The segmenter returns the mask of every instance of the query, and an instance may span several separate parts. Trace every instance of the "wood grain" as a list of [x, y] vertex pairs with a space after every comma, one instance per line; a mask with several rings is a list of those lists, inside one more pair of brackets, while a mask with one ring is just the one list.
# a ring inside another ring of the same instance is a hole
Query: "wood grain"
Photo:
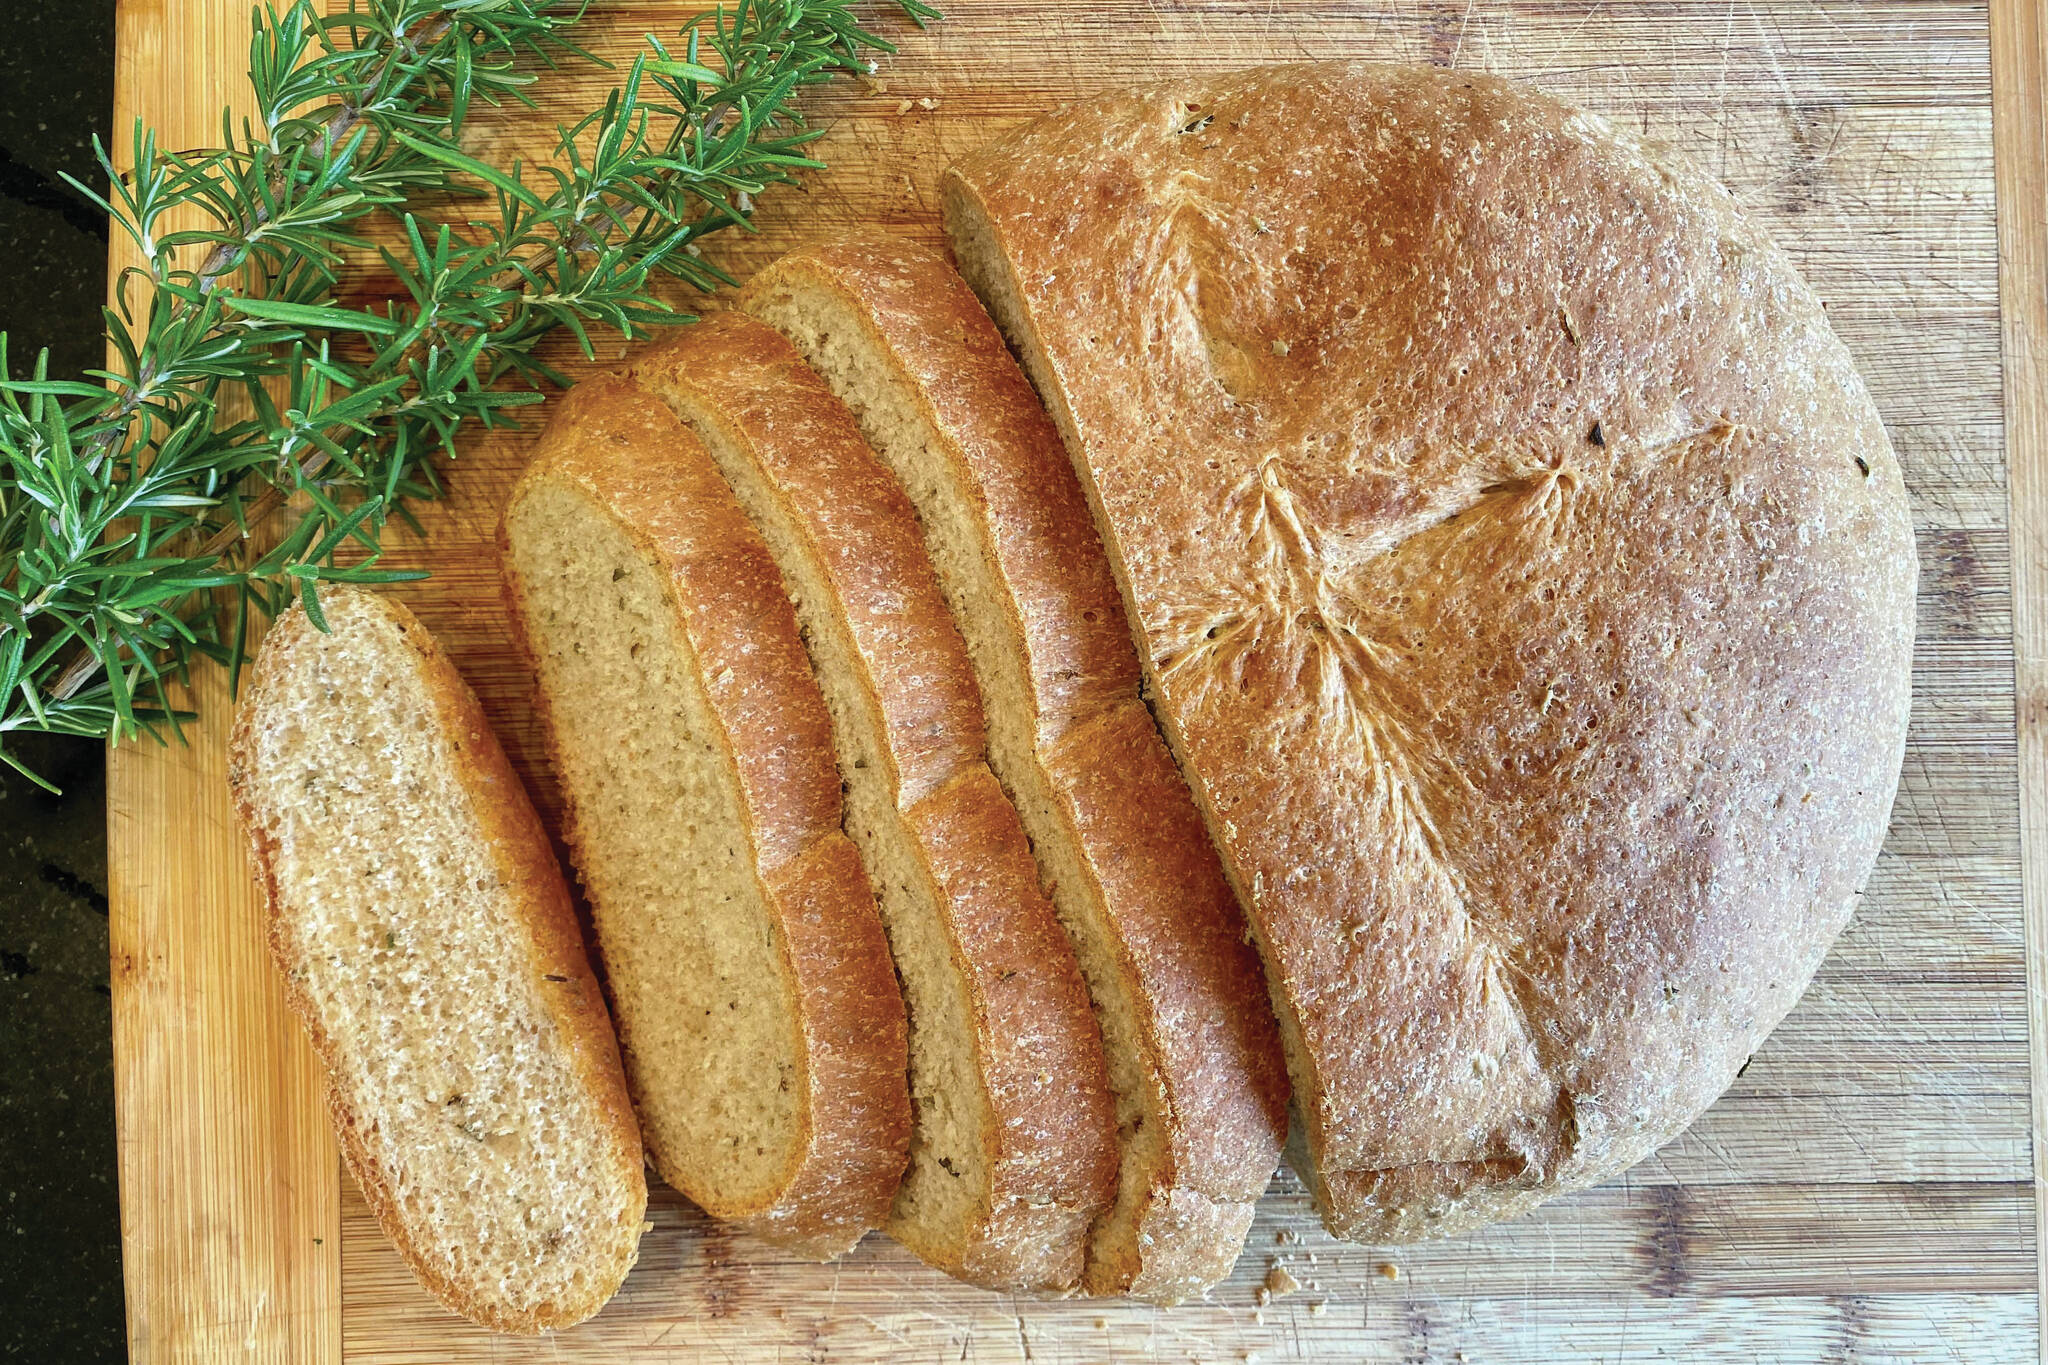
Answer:
[[[201, 717], [183, 746], [127, 745], [109, 750], [107, 779], [110, 929], [118, 1171], [130, 1358], [141, 1365], [237, 1360], [320, 1364], [340, 1360], [341, 1306], [338, 1158], [323, 1106], [317, 1059], [283, 1003], [263, 936], [261, 906], [226, 797], [225, 747], [230, 711], [223, 673], [208, 668], [197, 675], [194, 700]], [[195, 146], [217, 141], [222, 106], [247, 107], [248, 7], [242, 0], [122, 0], [117, 15], [114, 149], [122, 157], [134, 118], [154, 125], [161, 146]], [[138, 259], [117, 238], [109, 255], [114, 275]]]
[[[2038, 1265], [2028, 967], [2043, 961], [2022, 912], [2021, 752], [2015, 742], [2014, 628], [2034, 606], [2012, 583], [2048, 569], [2048, 542], [2008, 537], [1999, 263], [1987, 6], [1938, 0], [1720, 0], [1335, 3], [1331, 0], [1099, 0], [1086, 6], [959, 0], [927, 36], [885, 25], [905, 46], [870, 87], [838, 86], [816, 97], [829, 173], [764, 203], [758, 239], [717, 239], [714, 254], [741, 275], [805, 237], [860, 224], [939, 241], [932, 187], [945, 161], [1057, 101], [1149, 75], [1308, 57], [1356, 56], [1484, 68], [1537, 83], [1695, 153], [1797, 257], [1871, 383], [1911, 482], [1923, 569], [1913, 731], [1890, 836], [1859, 913], [1805, 999], [1726, 1096], [1693, 1129], [1619, 1181], [1472, 1238], [1397, 1251], [1341, 1247], [1321, 1235], [1291, 1177], [1276, 1181], [1236, 1275], [1207, 1301], [1167, 1312], [1121, 1303], [1013, 1301], [950, 1284], [876, 1237], [835, 1268], [803, 1266], [713, 1224], [664, 1191], [638, 1267], [619, 1300], [589, 1324], [540, 1344], [490, 1339], [445, 1314], [414, 1285], [351, 1189], [342, 1190], [341, 1352], [350, 1362], [905, 1360], [1457, 1360], [2010, 1360], [2036, 1357]], [[498, 608], [491, 536], [527, 437], [467, 441], [445, 502], [426, 511], [427, 543], [398, 549], [436, 574], [405, 594], [475, 685], [546, 816], [560, 811]], [[115, 848], [116, 893], [178, 875], [141, 946], [235, 932], [239, 854], [209, 886], [187, 864], [226, 856], [212, 834], [166, 849], [137, 834]], [[226, 827], [224, 792], [144, 775], [193, 757], [140, 751], [116, 759], [136, 830], [162, 832], [170, 809], [198, 812], [177, 829]], [[545, 78], [539, 114], [478, 124], [475, 151], [497, 159], [544, 156], [554, 120], [582, 112], [610, 78], [587, 68]], [[612, 58], [680, 18], [667, 3], [597, 7], [582, 36]], [[163, 1094], [208, 1071], [203, 1050], [137, 1055]], [[1258, 1308], [1254, 1291], [1281, 1256], [1310, 1288]], [[170, 1169], [194, 1128], [124, 1137], [158, 1144], [151, 1169]], [[2038, 0], [2000, 0], [2001, 24], [2026, 9], [2038, 43]], [[128, 1004], [131, 1044], [162, 993]], [[281, 1154], [237, 1145], [242, 1176]], [[591, 367], [558, 348], [572, 374]]]
[[[2037, 1228], [2048, 1229], [2048, 863], [2048, 704], [2048, 106], [2048, 20], [2036, 0], [2001, 0], [1992, 6], [1991, 47], [1994, 99], [2005, 411], [2010, 496], [2017, 738], [2019, 757], [2023, 894], [2029, 989], [2032, 1080], [2032, 1154]], [[2048, 1303], [2048, 1261], [2037, 1267], [2037, 1302]], [[2048, 1314], [2042, 1314], [2041, 1356], [2048, 1359]]]

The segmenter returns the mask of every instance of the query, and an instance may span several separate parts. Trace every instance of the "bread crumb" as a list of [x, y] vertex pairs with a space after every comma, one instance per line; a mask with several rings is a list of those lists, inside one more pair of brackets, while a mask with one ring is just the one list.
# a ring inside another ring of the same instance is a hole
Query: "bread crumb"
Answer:
[[1263, 1290], [1272, 1298], [1284, 1297], [1297, 1291], [1302, 1287], [1300, 1282], [1285, 1265], [1276, 1260], [1270, 1264], [1264, 1283]]
[[887, 83], [875, 77], [872, 69], [857, 76], [857, 81], [867, 93], [878, 95], [888, 93]]
[[917, 107], [924, 111], [935, 111], [938, 107], [938, 99], [930, 97], [925, 97], [917, 100]]
[[1261, 1310], [1271, 1301], [1272, 1292], [1262, 1284], [1255, 1291], [1255, 1301]]
[[909, 113], [913, 107], [913, 101], [907, 99], [899, 100], [896, 110], [897, 114], [901, 115]]
[[1384, 1261], [1377, 1265], [1377, 1272], [1384, 1278], [1390, 1281], [1397, 1281], [1400, 1277], [1400, 1269], [1394, 1262]]
[[1323, 1316], [1327, 1311], [1328, 1304], [1326, 1300], [1316, 1300], [1308, 1304], [1308, 1313], [1313, 1316]]

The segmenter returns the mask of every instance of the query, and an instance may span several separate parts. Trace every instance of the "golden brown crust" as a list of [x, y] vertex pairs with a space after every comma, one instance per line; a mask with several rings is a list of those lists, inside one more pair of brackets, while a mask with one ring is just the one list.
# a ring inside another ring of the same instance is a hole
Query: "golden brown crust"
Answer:
[[869, 1228], [882, 1226], [908, 1160], [911, 1120], [906, 1075], [905, 1011], [864, 868], [853, 844], [841, 831], [820, 838], [770, 880], [800, 995], [800, 1008], [809, 1055], [810, 1153], [775, 1204], [745, 1224], [800, 1255], [825, 1261], [848, 1251]]
[[1331, 64], [1250, 72], [1118, 93], [1031, 125], [957, 166], [946, 182], [948, 224], [964, 266], [1032, 367], [1094, 502], [1169, 733], [1261, 936], [1327, 1222], [1342, 1235], [1375, 1240], [1459, 1231], [1612, 1173], [1669, 1139], [1710, 1102], [1796, 998], [1844, 921], [1881, 840], [1904, 745], [1913, 621], [1914, 553], [1899, 471], [1867, 393], [1797, 272], [1705, 175], [1551, 99], [1467, 73]]
[[[826, 713], [772, 559], [697, 439], [659, 401], [622, 379], [598, 375], [561, 398], [512, 503], [543, 479], [576, 485], [608, 512], [660, 573], [697, 665], [743, 798], [758, 876], [775, 918], [776, 944], [794, 988], [804, 1051], [796, 1060], [803, 1081], [802, 1136], [786, 1178], [769, 1197], [740, 1205], [693, 1180], [673, 1154], [653, 1153], [664, 1177], [703, 1207], [806, 1255], [828, 1258], [845, 1251], [885, 1217], [907, 1158], [909, 1126], [903, 1006], [870, 888], [841, 826], [840, 790]], [[509, 555], [501, 555], [515, 633], [529, 662], [536, 657], [518, 606], [520, 586]], [[556, 735], [544, 699], [539, 710], [553, 750]], [[567, 837], [578, 847], [573, 801]]]
[[1122, 974], [1133, 984], [1147, 1046], [1146, 1066], [1161, 1088], [1168, 1130], [1167, 1161], [1154, 1171], [1129, 1249], [1118, 1242], [1100, 1242], [1116, 1259], [1091, 1269], [1091, 1293], [1127, 1293], [1169, 1304], [1202, 1292], [1230, 1273], [1259, 1199], [1270, 1181], [1287, 1131], [1288, 1087], [1284, 1060], [1260, 968], [1240, 910], [1221, 872], [1202, 820], [1143, 703], [1134, 699], [1075, 726], [1045, 759], [1071, 828], [1117, 929]]
[[643, 355], [632, 371], [659, 392], [684, 395], [755, 459], [831, 574], [835, 601], [886, 725], [899, 806], [943, 895], [957, 970], [968, 987], [989, 1114], [982, 1126], [992, 1178], [990, 1218], [961, 1262], [940, 1267], [991, 1287], [1060, 1289], [1077, 1281], [1088, 1222], [1109, 1200], [1115, 1172], [1114, 1130], [1100, 1041], [1073, 953], [1041, 891], [1016, 814], [985, 767], [980, 703], [963, 644], [944, 606], [912, 508], [844, 409], [776, 331], [744, 314], [717, 314]]
[[766, 314], [778, 298], [807, 290], [830, 292], [865, 327], [870, 353], [884, 356], [934, 432], [977, 512], [986, 543], [1010, 637], [1020, 641], [1037, 759], [1113, 937], [1120, 976], [1136, 1008], [1141, 1066], [1167, 1137], [1148, 1168], [1133, 1174], [1144, 1190], [1135, 1238], [1097, 1238], [1088, 1273], [1088, 1290], [1174, 1300], [1204, 1289], [1228, 1271], [1279, 1156], [1287, 1125], [1285, 1068], [1258, 961], [1245, 938], [1244, 919], [1196, 810], [1139, 694], [1141, 674], [1115, 583], [1061, 438], [980, 304], [960, 276], [937, 254], [897, 238], [874, 237], [815, 244], [785, 256], [753, 278], [741, 296], [742, 309]]
[[1115, 1125], [1099, 1035], [1075, 958], [1043, 894], [1019, 818], [984, 763], [959, 768], [949, 782], [904, 813], [951, 918], [955, 970], [967, 980], [989, 1113], [982, 1129], [991, 1172], [988, 1223], [966, 1246], [962, 1260], [940, 1267], [987, 1288], [1069, 1290], [1080, 1281], [1089, 1227], [1112, 1195], [1116, 1171]]
[[[572, 1069], [602, 1115], [620, 1179], [635, 1197], [618, 1215], [636, 1244], [646, 1199], [640, 1132], [627, 1091], [618, 1047], [598, 982], [590, 969], [572, 902], [542, 826], [472, 691], [412, 612], [394, 598], [329, 584], [321, 593], [332, 623], [354, 608], [384, 615], [418, 655], [418, 667], [450, 743], [461, 789], [469, 793], [506, 887], [522, 906], [531, 981], [570, 1055]], [[251, 782], [255, 734], [266, 721], [264, 706], [274, 678], [288, 674], [317, 629], [297, 605], [277, 620], [259, 653], [234, 718], [228, 749], [229, 784], [268, 908], [267, 937], [288, 1004], [301, 1019], [331, 1079], [338, 1045], [296, 971], [296, 951], [284, 930], [285, 906], [277, 879], [268, 822], [256, 806]], [[331, 1083], [327, 1102], [345, 1163], [383, 1229], [422, 1284], [451, 1310], [493, 1331], [528, 1334], [568, 1327], [598, 1312], [630, 1270], [634, 1256], [627, 1254], [608, 1287], [588, 1302], [552, 1305], [533, 1313], [510, 1311], [479, 1286], [457, 1283], [427, 1259], [400, 1209], [394, 1190], [395, 1175], [374, 1159], [362, 1129], [378, 1118], [356, 1113]]]

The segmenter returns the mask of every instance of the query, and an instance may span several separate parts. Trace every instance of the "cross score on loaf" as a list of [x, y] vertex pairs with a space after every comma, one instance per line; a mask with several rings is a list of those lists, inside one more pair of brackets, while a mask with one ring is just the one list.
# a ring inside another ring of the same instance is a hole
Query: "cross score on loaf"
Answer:
[[1028, 125], [948, 172], [945, 209], [959, 262], [1033, 372], [1086, 485], [1133, 622], [1157, 708], [1258, 933], [1289, 1055], [1312, 1189], [1333, 1232], [1373, 1241], [1447, 1233], [1516, 1212], [1639, 1160], [1705, 1109], [1798, 996], [1848, 914], [1884, 833], [1906, 731], [1916, 563], [1899, 469], [1861, 379], [1788, 260], [1691, 164], [1534, 92], [1461, 72], [1335, 64], [1247, 72], [1114, 94]]

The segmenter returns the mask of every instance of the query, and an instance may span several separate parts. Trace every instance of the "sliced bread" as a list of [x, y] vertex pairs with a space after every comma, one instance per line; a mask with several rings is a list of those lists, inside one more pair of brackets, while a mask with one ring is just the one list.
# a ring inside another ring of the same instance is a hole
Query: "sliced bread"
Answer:
[[568, 1326], [595, 1313], [617, 1289], [635, 1260], [646, 1200], [641, 1148], [603, 998], [587, 963], [569, 895], [540, 823], [467, 686], [412, 614], [392, 598], [332, 586], [321, 592], [326, 631], [294, 606], [267, 636], [237, 709], [229, 749], [229, 780], [269, 907], [269, 939], [287, 994], [326, 1066], [330, 1108], [344, 1158], [378, 1220], [423, 1284], [449, 1308], [494, 1331], [529, 1333]]
[[953, 617], [965, 637], [987, 711], [990, 763], [1019, 811], [1054, 903], [1076, 948], [1102, 1028], [1118, 1111], [1122, 1161], [1118, 1200], [1092, 1231], [1086, 1289], [1174, 1303], [1221, 1280], [1233, 1265], [1286, 1137], [1288, 1079], [1260, 965], [1203, 823], [1140, 695], [1141, 670], [1089, 508], [1058, 433], [972, 291], [939, 255], [903, 240], [880, 237], [815, 245], [782, 258], [747, 285], [740, 307], [782, 330], [855, 416], [914, 504]]
[[909, 1167], [887, 1229], [926, 1262], [988, 1288], [1058, 1293], [1079, 1287], [1089, 1227], [1114, 1196], [1115, 1127], [1100, 1037], [1073, 952], [1043, 894], [1019, 818], [985, 763], [982, 711], [963, 641], [948, 616], [913, 510], [848, 413], [774, 329], [742, 314], [723, 314], [691, 327], [644, 358], [633, 372], [696, 428], [768, 542], [792, 597], [833, 718], [851, 831], [877, 887], [909, 1010], [913, 1134]]
[[906, 1160], [909, 1133], [904, 1011], [872, 893], [845, 833], [828, 720], [775, 565], [697, 439], [657, 400], [618, 378], [598, 377], [564, 396], [504, 516], [501, 553], [513, 619], [537, 675], [539, 701], [569, 809], [568, 840], [591, 905], [619, 1022], [627, 1069], [652, 1158], [665, 1179], [706, 1210], [816, 1259], [841, 1254], [887, 1214]]

